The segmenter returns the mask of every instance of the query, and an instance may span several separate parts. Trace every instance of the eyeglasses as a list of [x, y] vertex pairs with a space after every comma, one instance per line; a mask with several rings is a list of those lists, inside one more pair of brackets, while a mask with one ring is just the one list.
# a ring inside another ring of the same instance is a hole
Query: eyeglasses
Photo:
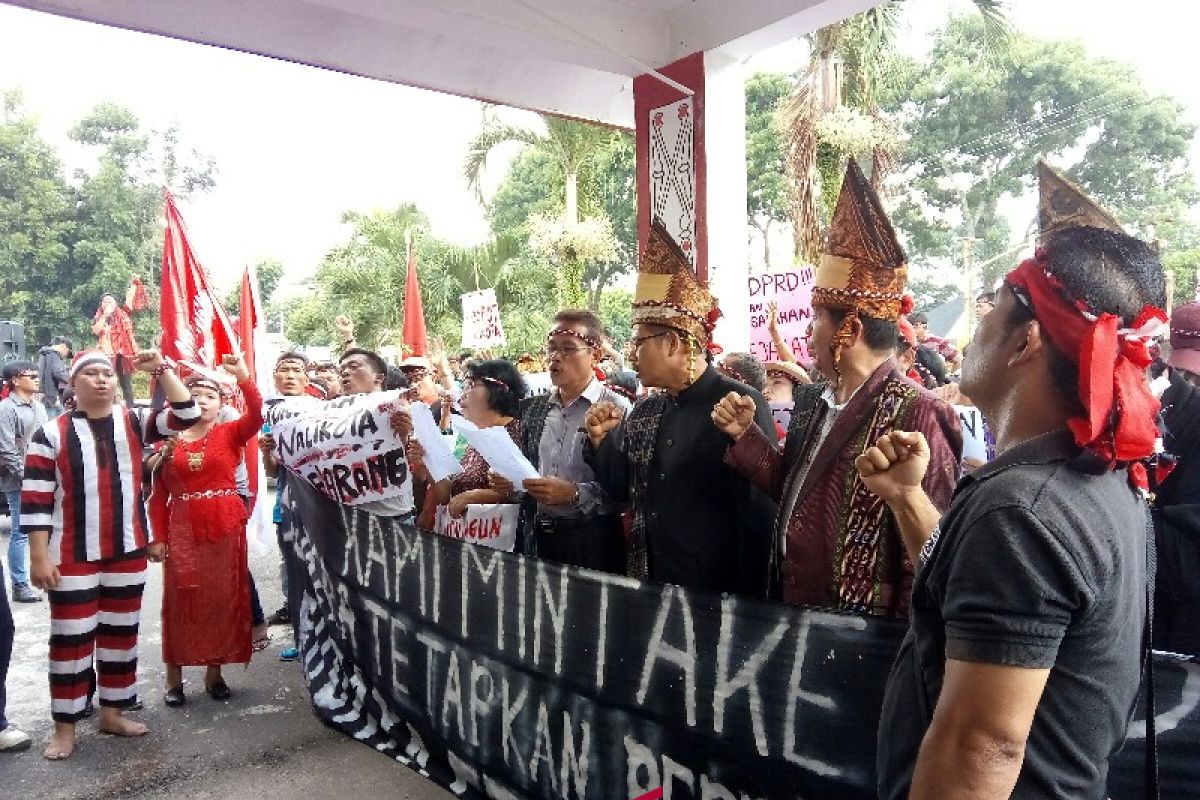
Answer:
[[668, 331], [662, 332], [645, 336], [631, 338], [629, 342], [629, 347], [630, 351], [636, 351], [647, 341], [668, 335]]
[[467, 392], [478, 386], [483, 386], [489, 383], [500, 387], [509, 391], [509, 386], [501, 380], [485, 376], [476, 378], [468, 378], [463, 381], [462, 386], [462, 391]]
[[[1015, 298], [1019, 302], [1032, 314], [1034, 312], [1031, 300], [1024, 289], [1013, 284], [1005, 282], [1005, 287], [1008, 288]], [[994, 306], [994, 304], [986, 301], [981, 301], [990, 306]]]
[[552, 345], [548, 345], [542, 352], [543, 356], [548, 360], [557, 356], [570, 357], [577, 353], [589, 350], [589, 348], [583, 347]]

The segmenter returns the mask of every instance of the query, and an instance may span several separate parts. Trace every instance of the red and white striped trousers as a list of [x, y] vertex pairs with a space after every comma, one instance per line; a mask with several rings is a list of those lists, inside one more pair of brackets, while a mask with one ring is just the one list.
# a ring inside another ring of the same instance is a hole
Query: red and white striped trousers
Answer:
[[131, 705], [136, 696], [137, 648], [140, 613], [147, 563], [143, 551], [134, 556], [102, 561], [59, 565], [61, 581], [57, 588], [48, 592], [51, 615], [49, 675], [52, 717], [57, 722], [77, 722], [83, 715], [88, 696], [94, 658], [100, 706], [122, 708]]

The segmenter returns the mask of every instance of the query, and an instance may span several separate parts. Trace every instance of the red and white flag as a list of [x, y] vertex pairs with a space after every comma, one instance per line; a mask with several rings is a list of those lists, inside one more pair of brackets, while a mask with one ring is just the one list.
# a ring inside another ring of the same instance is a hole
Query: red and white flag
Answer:
[[160, 321], [162, 332], [161, 350], [163, 354], [187, 366], [193, 364], [210, 369], [218, 368], [222, 356], [239, 351], [235, 331], [224, 309], [211, 288], [207, 274], [196, 258], [188, 241], [184, 224], [171, 193], [164, 187], [166, 226], [162, 265]]
[[[246, 364], [262, 395], [267, 397], [272, 387], [272, 380], [269, 366], [258, 357], [266, 354], [265, 328], [255, 266], [249, 266], [244, 270], [241, 286], [238, 325], [238, 334]], [[249, 541], [269, 545], [274, 541], [271, 503], [267, 503], [260, 490], [266, 488], [266, 473], [260, 460], [257, 435], [246, 445], [244, 458], [251, 495], [253, 499], [247, 530]]]

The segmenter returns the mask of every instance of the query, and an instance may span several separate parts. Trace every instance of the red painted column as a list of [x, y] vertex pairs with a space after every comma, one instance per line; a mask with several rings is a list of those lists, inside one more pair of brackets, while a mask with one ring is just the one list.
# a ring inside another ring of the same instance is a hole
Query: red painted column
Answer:
[[694, 53], [662, 68], [658, 71], [694, 91], [690, 97], [648, 73], [634, 78], [635, 122], [639, 249], [645, 246], [653, 216], [659, 216], [678, 243], [692, 258], [693, 267], [701, 281], [708, 281], [708, 246], [706, 219], [706, 202], [704, 114], [705, 53]]

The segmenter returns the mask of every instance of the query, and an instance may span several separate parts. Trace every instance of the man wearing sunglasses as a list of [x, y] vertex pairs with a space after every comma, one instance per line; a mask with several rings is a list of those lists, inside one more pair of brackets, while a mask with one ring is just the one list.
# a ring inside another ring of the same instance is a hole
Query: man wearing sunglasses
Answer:
[[945, 515], [938, 512], [920, 486], [930, 453], [921, 433], [896, 431], [881, 437], [856, 462], [865, 482], [893, 511], [916, 569], [910, 624], [888, 682], [879, 728], [877, 761], [879, 798], [1105, 798], [1108, 760], [1123, 744], [1139, 691], [1147, 607], [1147, 476], [1143, 461], [1155, 452], [1157, 404], [1144, 374], [1150, 362], [1149, 342], [1165, 328], [1165, 282], [1159, 258], [1150, 246], [1125, 234], [1115, 220], [1063, 178], [1042, 165], [1041, 242], [1036, 254], [1011, 271], [996, 296], [995, 308], [981, 320], [965, 358], [961, 385], [996, 431], [997, 458], [962, 480]]

